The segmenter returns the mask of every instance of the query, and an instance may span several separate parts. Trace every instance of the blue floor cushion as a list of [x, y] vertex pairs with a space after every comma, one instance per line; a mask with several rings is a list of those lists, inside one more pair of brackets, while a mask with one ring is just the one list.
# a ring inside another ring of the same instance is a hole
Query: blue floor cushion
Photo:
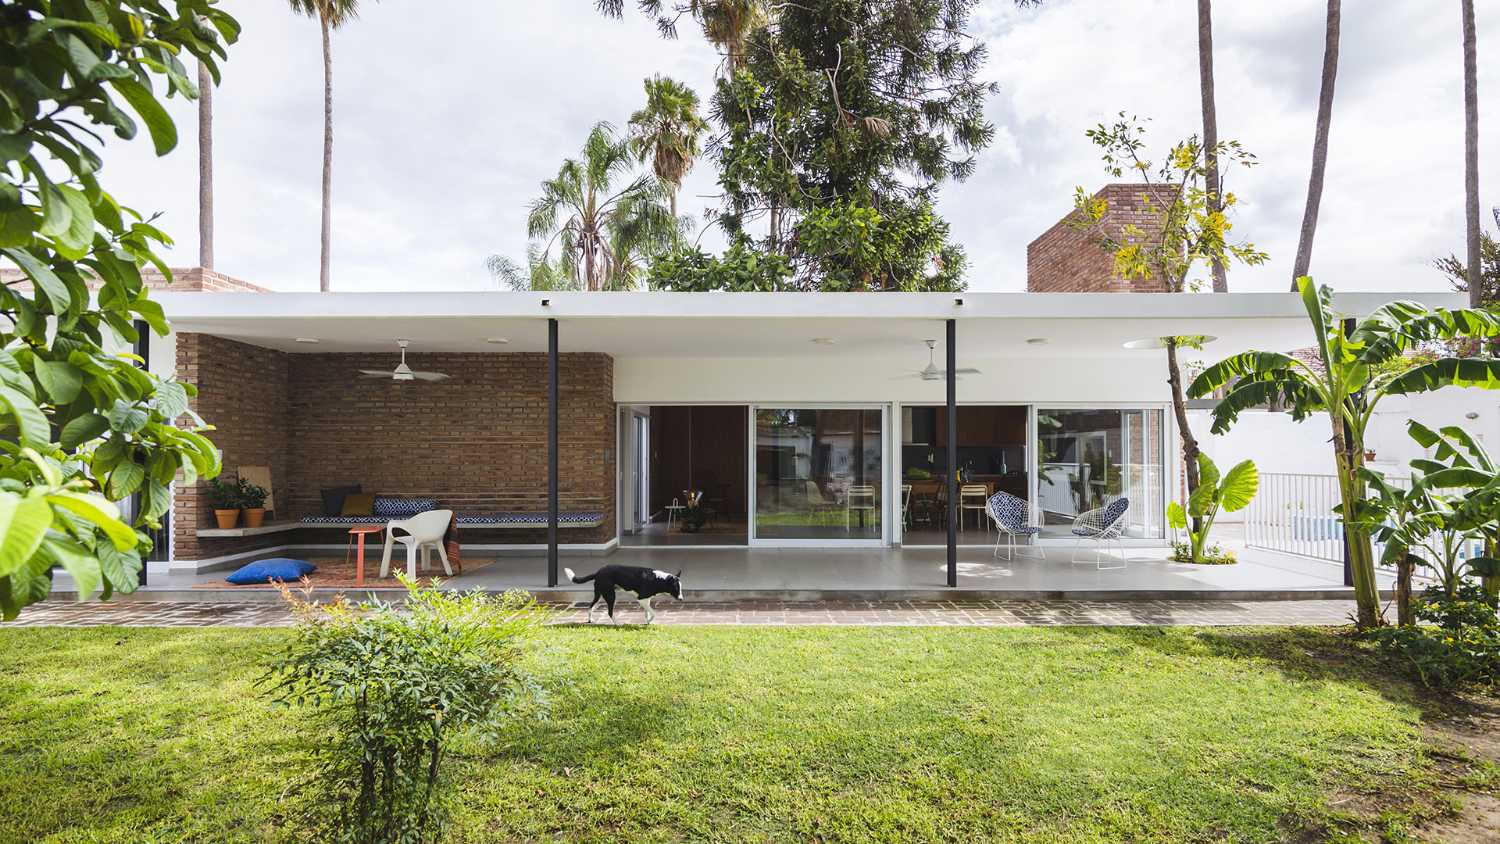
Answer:
[[226, 579], [229, 583], [237, 585], [257, 584], [278, 581], [293, 583], [303, 576], [316, 570], [316, 566], [307, 561], [287, 558], [270, 558], [249, 563], [231, 574]]

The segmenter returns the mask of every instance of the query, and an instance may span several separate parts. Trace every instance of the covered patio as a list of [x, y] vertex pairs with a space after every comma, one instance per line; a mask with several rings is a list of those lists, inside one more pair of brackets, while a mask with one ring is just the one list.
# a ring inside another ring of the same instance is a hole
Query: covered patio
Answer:
[[[363, 483], [363, 492], [455, 511], [468, 567], [450, 587], [578, 592], [560, 576], [565, 565], [584, 572], [605, 561], [683, 571], [690, 592], [700, 595], [820, 595], [1227, 593], [1343, 589], [1337, 566], [1244, 553], [1238, 566], [1211, 568], [1166, 563], [1165, 502], [1179, 495], [1175, 438], [1160, 354], [1139, 341], [1171, 334], [1207, 334], [1210, 357], [1256, 347], [1295, 348], [1307, 331], [1299, 303], [1289, 294], [1115, 296], [1107, 294], [750, 294], [402, 293], [398, 294], [162, 293], [161, 298], [175, 327], [177, 375], [201, 386], [195, 407], [213, 425], [228, 467], [267, 468], [279, 508], [266, 528], [217, 530], [201, 487], [178, 488], [171, 559], [150, 569], [150, 589], [211, 590], [223, 571], [258, 555], [289, 554], [330, 561], [342, 556], [346, 522], [322, 522], [328, 489]], [[992, 536], [963, 487], [1014, 494], [1028, 509], [1050, 557], [996, 561], [985, 544]], [[1086, 510], [1129, 500], [1123, 568], [1069, 564], [1071, 520]], [[683, 483], [716, 497], [733, 547], [694, 547], [694, 537], [661, 523], [691, 497]], [[647, 458], [684, 407], [693, 440], [720, 450]], [[397, 338], [410, 345], [410, 367], [444, 374], [432, 382], [365, 378], [392, 368]], [[1350, 313], [1366, 313], [1388, 297], [1355, 293], [1338, 301]], [[688, 474], [652, 485], [647, 468]]]

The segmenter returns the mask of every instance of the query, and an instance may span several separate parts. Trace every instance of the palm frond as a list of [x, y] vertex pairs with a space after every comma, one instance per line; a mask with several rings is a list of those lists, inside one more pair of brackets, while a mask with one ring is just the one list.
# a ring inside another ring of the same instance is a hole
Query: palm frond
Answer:
[[1377, 393], [1396, 395], [1429, 392], [1448, 386], [1475, 387], [1485, 389], [1500, 389], [1500, 360], [1490, 359], [1448, 357], [1414, 367], [1388, 381], [1378, 389]]

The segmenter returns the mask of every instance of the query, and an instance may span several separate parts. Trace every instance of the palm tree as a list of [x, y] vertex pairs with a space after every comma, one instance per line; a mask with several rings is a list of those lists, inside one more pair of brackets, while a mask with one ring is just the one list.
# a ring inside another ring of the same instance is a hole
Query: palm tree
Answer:
[[212, 270], [214, 263], [212, 124], [212, 99], [213, 79], [207, 65], [200, 61], [197, 66], [199, 96], [198, 103], [199, 135], [199, 267]]
[[698, 97], [694, 91], [670, 78], [656, 76], [644, 81], [646, 106], [632, 115], [629, 121], [631, 149], [642, 164], [649, 158], [655, 174], [668, 189], [670, 210], [673, 217], [677, 217], [677, 197], [684, 177], [691, 168], [700, 152], [699, 138], [709, 125], [698, 115]]
[[1467, 263], [1466, 272], [1471, 306], [1476, 308], [1482, 306], [1483, 286], [1481, 282], [1481, 247], [1479, 213], [1478, 152], [1477, 61], [1476, 31], [1473, 0], [1461, 0], [1464, 61], [1465, 154], [1465, 204]]
[[[685, 0], [671, 5], [661, 0], [637, 0], [637, 4], [645, 14], [656, 16], [659, 30], [668, 37], [675, 37], [677, 19], [685, 13], [699, 23], [706, 38], [724, 53], [726, 67], [731, 75], [743, 66], [746, 47], [751, 36], [769, 23], [772, 13], [771, 3], [766, 0]], [[606, 16], [618, 19], [623, 16], [625, 0], [596, 0], [596, 7]]]
[[1328, 0], [1325, 33], [1325, 44], [1311, 172], [1304, 214], [1294, 266], [1291, 291], [1298, 292], [1298, 280], [1308, 274], [1324, 179], [1339, 51], [1341, 0]]
[[359, 0], [289, 0], [292, 10], [320, 20], [324, 76], [324, 142], [323, 146], [320, 273], [320, 292], [328, 292], [330, 288], [331, 215], [331, 176], [333, 140], [331, 31], [358, 17]]
[[[1198, 0], [1198, 25], [1200, 81], [1203, 127], [1203, 147], [1205, 154], [1205, 185], [1207, 193], [1207, 209], [1210, 214], [1221, 214], [1223, 209], [1217, 153], [1218, 144], [1214, 82], [1211, 10], [1211, 0]], [[1214, 292], [1228, 292], [1227, 281], [1227, 268], [1222, 260], [1215, 260], [1211, 263]]]
[[[578, 158], [565, 159], [556, 177], [542, 182], [542, 195], [532, 202], [528, 219], [529, 237], [550, 239], [541, 252], [541, 262], [549, 261], [553, 243], [560, 246], [559, 262], [565, 273], [579, 280], [581, 289], [593, 291], [629, 287], [633, 282], [631, 267], [671, 242], [676, 234], [675, 221], [665, 204], [668, 193], [662, 182], [650, 174], [631, 177], [634, 163], [629, 140], [618, 138], [609, 123], [601, 122], [593, 127]], [[631, 180], [620, 189], [616, 186], [627, 177]]]

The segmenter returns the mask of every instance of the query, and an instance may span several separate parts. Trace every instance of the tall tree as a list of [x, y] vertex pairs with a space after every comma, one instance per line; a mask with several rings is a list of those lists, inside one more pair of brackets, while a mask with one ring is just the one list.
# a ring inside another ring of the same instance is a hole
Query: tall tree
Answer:
[[1309, 185], [1292, 277], [1291, 289], [1294, 293], [1298, 290], [1298, 279], [1308, 275], [1323, 186], [1339, 53], [1341, 0], [1328, 0], [1325, 30], [1325, 50], [1323, 59], [1317, 118]]
[[327, 293], [330, 289], [331, 226], [331, 195], [333, 143], [333, 109], [331, 33], [358, 16], [359, 0], [289, 0], [292, 10], [318, 19], [321, 31], [324, 80], [324, 128], [321, 197], [320, 262], [320, 291]]
[[676, 223], [665, 204], [667, 190], [653, 175], [633, 175], [634, 160], [628, 139], [618, 138], [608, 122], [594, 125], [578, 158], [565, 159], [556, 177], [542, 182], [542, 195], [532, 203], [528, 219], [529, 237], [547, 240], [534, 264], [548, 265], [553, 245], [559, 246], [559, 264], [565, 274], [578, 280], [578, 288], [591, 291], [633, 287], [639, 255], [664, 249], [676, 238]]
[[1464, 62], [1465, 157], [1465, 208], [1466, 230], [1466, 275], [1471, 305], [1478, 308], [1482, 302], [1483, 288], [1481, 277], [1481, 248], [1479, 206], [1477, 74], [1477, 38], [1473, 0], [1461, 0]]
[[212, 140], [212, 92], [214, 80], [208, 65], [200, 61], [197, 65], [198, 91], [199, 195], [199, 266], [211, 270], [214, 265], [213, 159]]
[[690, 170], [700, 152], [700, 139], [708, 125], [698, 113], [698, 97], [693, 90], [670, 78], [655, 76], [644, 81], [646, 105], [631, 116], [629, 123], [631, 149], [641, 163], [650, 160], [654, 173], [668, 190], [670, 211], [673, 217], [678, 216], [677, 196], [685, 176]]
[[[1089, 139], [1102, 150], [1106, 171], [1117, 180], [1128, 173], [1141, 181], [1140, 201], [1146, 219], [1121, 225], [1110, 224], [1107, 201], [1080, 188], [1075, 189], [1076, 227], [1090, 233], [1098, 244], [1113, 254], [1117, 273], [1125, 277], [1158, 280], [1170, 293], [1182, 293], [1198, 287], [1189, 277], [1195, 267], [1235, 260], [1251, 266], [1266, 262], [1268, 256], [1247, 242], [1233, 242], [1228, 235], [1232, 227], [1227, 215], [1238, 201], [1232, 192], [1223, 193], [1223, 211], [1211, 210], [1207, 182], [1209, 156], [1195, 136], [1173, 146], [1159, 164], [1144, 158], [1144, 128], [1122, 112], [1115, 124], [1087, 130]], [[1200, 487], [1199, 445], [1188, 421], [1180, 350], [1202, 348], [1200, 336], [1169, 336], [1158, 338], [1165, 351], [1173, 409], [1181, 442], [1187, 493], [1192, 497]], [[1253, 166], [1256, 160], [1235, 141], [1218, 143], [1213, 158], [1228, 165]]]
[[[686, 16], [699, 24], [706, 39], [722, 53], [728, 73], [732, 75], [743, 66], [746, 47], [749, 37], [771, 20], [773, 5], [767, 0], [687, 0], [671, 3], [660, 0], [638, 0], [637, 5], [642, 12], [656, 19], [657, 26], [665, 37], [676, 37], [678, 22]], [[596, 7], [608, 17], [619, 18], [623, 15], [624, 0], [596, 0]]]
[[[1216, 104], [1214, 82], [1211, 0], [1198, 0], [1198, 37], [1201, 105], [1203, 125], [1202, 147], [1205, 155], [1204, 169], [1208, 211], [1213, 214], [1222, 214], [1223, 210], [1217, 154], [1218, 142]], [[1211, 259], [1214, 292], [1228, 292], [1227, 267], [1219, 257]]]

